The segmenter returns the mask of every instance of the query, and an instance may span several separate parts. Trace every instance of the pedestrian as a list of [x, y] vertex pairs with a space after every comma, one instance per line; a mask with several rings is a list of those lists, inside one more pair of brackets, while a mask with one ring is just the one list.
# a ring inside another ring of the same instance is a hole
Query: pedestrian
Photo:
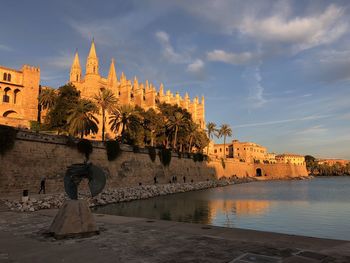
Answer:
[[186, 183], [186, 176], [183, 176], [183, 182]]
[[157, 184], [157, 178], [158, 177], [154, 176], [154, 184]]
[[46, 178], [44, 176], [41, 180], [40, 185], [40, 187], [39, 193], [40, 195], [42, 190], [44, 195], [46, 193], [45, 186], [46, 182]]

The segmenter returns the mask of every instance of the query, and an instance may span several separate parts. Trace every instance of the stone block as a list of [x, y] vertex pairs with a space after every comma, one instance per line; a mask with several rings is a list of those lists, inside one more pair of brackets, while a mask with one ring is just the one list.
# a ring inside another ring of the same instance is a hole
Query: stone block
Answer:
[[91, 236], [99, 233], [99, 231], [94, 218], [86, 201], [84, 200], [67, 200], [63, 205], [58, 212], [51, 225], [49, 231], [55, 238], [59, 239], [73, 237], [82, 237]]

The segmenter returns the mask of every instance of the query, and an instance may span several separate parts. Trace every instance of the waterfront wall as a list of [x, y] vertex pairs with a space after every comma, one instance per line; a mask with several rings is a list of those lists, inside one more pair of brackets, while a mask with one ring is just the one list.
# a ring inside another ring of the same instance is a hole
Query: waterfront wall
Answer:
[[[91, 162], [102, 167], [107, 174], [107, 187], [111, 188], [150, 184], [154, 184], [154, 176], [156, 176], [159, 183], [168, 183], [174, 175], [178, 178], [178, 182], [182, 182], [185, 175], [187, 183], [192, 180], [195, 182], [234, 176], [243, 177], [256, 175], [256, 169], [261, 168], [263, 178], [280, 179], [288, 177], [307, 176], [307, 172], [305, 166], [281, 164], [248, 164], [233, 160], [226, 160], [224, 169], [221, 160], [215, 160], [208, 162], [196, 162], [188, 158], [179, 158], [174, 153], [169, 167], [165, 167], [160, 163], [158, 155], [155, 162], [151, 161], [147, 151], [141, 149], [141, 153], [134, 153], [131, 146], [122, 145], [122, 154], [114, 161], [108, 161], [105, 148], [102, 143], [93, 142], [94, 150], [90, 157]], [[14, 148], [3, 156], [0, 156], [0, 191], [4, 193], [8, 192], [19, 193], [24, 189], [34, 192], [38, 191], [41, 179], [44, 175], [47, 179], [46, 184], [47, 192], [55, 193], [63, 191], [63, 179], [66, 169], [70, 164], [83, 162], [84, 156], [75, 149], [66, 145], [66, 138], [57, 136], [40, 134], [24, 131], [20, 131], [17, 135], [17, 139]]]

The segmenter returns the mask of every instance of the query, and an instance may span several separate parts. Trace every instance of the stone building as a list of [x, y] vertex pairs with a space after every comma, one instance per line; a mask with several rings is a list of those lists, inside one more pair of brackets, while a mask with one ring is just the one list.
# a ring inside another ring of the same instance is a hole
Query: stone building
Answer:
[[19, 70], [13, 69], [2, 66], [0, 66], [0, 124], [2, 124], [17, 127], [23, 127], [28, 128], [30, 125], [30, 121], [36, 121], [38, 117], [38, 101], [40, 78], [40, 68], [27, 65], [25, 65]]
[[[200, 102], [197, 96], [191, 101], [187, 93], [183, 97], [176, 93], [175, 95], [169, 90], [165, 90], [164, 86], [162, 83], [157, 91], [156, 87], [146, 79], [146, 83], [140, 83], [136, 76], [132, 81], [128, 79], [123, 72], [120, 74], [119, 79], [116, 72], [114, 59], [112, 59], [107, 77], [102, 77], [99, 72], [99, 60], [97, 55], [94, 41], [92, 41], [91, 47], [86, 61], [85, 70], [85, 75], [83, 75], [78, 53], [76, 52], [70, 72], [70, 82], [81, 92], [81, 96], [90, 99], [94, 97], [100, 90], [108, 88], [112, 90], [118, 99], [120, 104], [138, 105], [146, 110], [150, 108], [156, 108], [157, 102], [175, 104], [189, 111], [192, 115], [193, 121], [196, 122], [203, 130], [205, 127], [205, 103], [203, 96]], [[107, 133], [110, 132], [107, 126]]]
[[276, 159], [277, 163], [292, 164], [300, 165], [304, 165], [305, 164], [305, 160], [304, 156], [296, 154], [288, 153], [283, 153], [285, 154], [276, 155]]

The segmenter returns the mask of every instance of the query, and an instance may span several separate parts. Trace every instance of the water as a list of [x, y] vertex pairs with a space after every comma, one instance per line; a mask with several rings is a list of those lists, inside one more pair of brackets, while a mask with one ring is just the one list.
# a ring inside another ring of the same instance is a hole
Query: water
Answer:
[[95, 212], [116, 215], [170, 220], [184, 222], [199, 223], [234, 228], [241, 228], [292, 234], [335, 239], [350, 240], [350, 177], [321, 177], [310, 180], [296, 181], [278, 181], [256, 182], [198, 191], [183, 193], [124, 203], [114, 204], [96, 208]]

